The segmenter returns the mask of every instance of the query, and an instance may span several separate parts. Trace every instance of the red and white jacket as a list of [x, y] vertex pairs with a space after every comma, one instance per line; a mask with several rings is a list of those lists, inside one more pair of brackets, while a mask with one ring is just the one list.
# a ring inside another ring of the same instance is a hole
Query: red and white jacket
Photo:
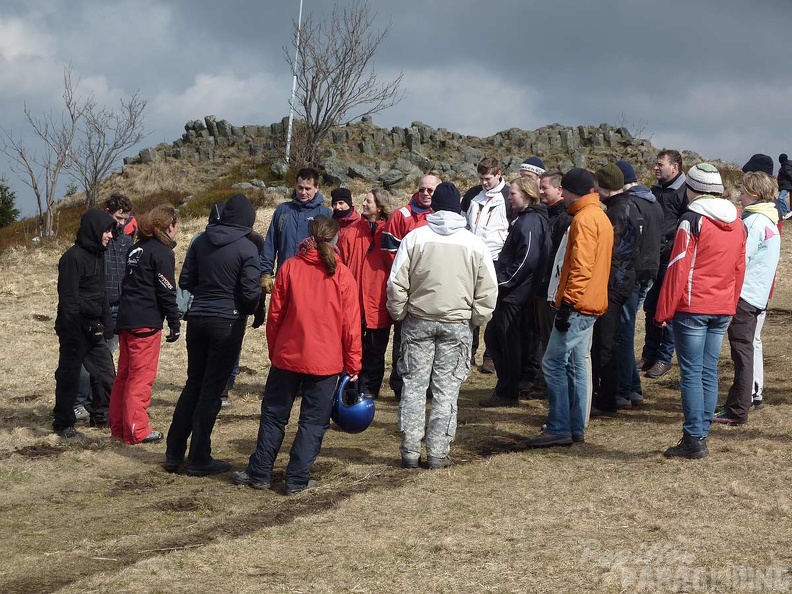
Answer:
[[384, 231], [382, 241], [382, 249], [391, 254], [391, 262], [395, 257], [401, 243], [404, 238], [408, 233], [416, 228], [427, 225], [426, 217], [432, 213], [431, 208], [425, 208], [420, 206], [417, 201], [418, 194], [416, 192], [408, 204], [392, 213], [387, 222]]
[[678, 226], [666, 275], [660, 293], [654, 321], [660, 323], [672, 320], [676, 312], [710, 315], [734, 315], [745, 275], [746, 231], [734, 205], [726, 199], [704, 195], [690, 203]]
[[342, 370], [353, 376], [360, 372], [362, 352], [359, 300], [357, 283], [349, 269], [336, 258], [339, 263], [334, 275], [330, 276], [316, 249], [310, 249], [287, 260], [280, 266], [271, 296], [266, 328], [269, 356], [273, 366], [293, 372], [322, 376], [339, 374]]

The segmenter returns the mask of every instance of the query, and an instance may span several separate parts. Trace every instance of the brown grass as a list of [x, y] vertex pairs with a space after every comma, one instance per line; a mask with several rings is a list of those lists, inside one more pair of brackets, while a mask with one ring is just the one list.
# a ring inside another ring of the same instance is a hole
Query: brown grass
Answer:
[[[592, 421], [583, 445], [548, 452], [522, 450], [520, 439], [537, 433], [547, 411], [542, 401], [526, 401], [517, 409], [480, 409], [476, 403], [492, 389], [494, 378], [473, 372], [461, 394], [457, 439], [452, 448], [458, 465], [443, 471], [405, 471], [398, 466], [397, 406], [386, 388], [372, 428], [357, 436], [330, 429], [313, 472], [322, 482], [317, 490], [290, 498], [283, 496], [281, 480], [295, 426], [290, 426], [276, 469], [276, 489], [268, 493], [231, 485], [227, 475], [203, 480], [163, 473], [164, 444], [128, 447], [87, 426], [82, 443], [64, 443], [49, 432], [58, 347], [52, 327], [56, 308], [56, 263], [67, 242], [56, 242], [38, 249], [12, 249], [0, 256], [0, 474], [0, 592], [54, 592], [320, 592], [644, 592], [702, 590], [679, 581], [697, 568], [715, 571], [716, 591], [765, 589], [727, 580], [729, 568], [789, 568], [792, 562], [788, 539], [792, 523], [789, 417], [792, 412], [787, 331], [792, 315], [792, 288], [784, 272], [790, 265], [788, 233], [777, 292], [765, 329], [767, 409], [752, 414], [749, 426], [738, 428], [713, 427], [710, 458], [702, 461], [667, 461], [660, 453], [680, 436], [677, 368], [660, 380], [644, 382], [649, 405], [610, 421]], [[262, 331], [247, 331], [240, 374], [231, 407], [221, 413], [213, 436], [214, 453], [242, 469], [254, 446], [261, 394], [269, 365]], [[186, 358], [184, 341], [164, 345], [150, 413], [154, 427], [165, 431], [185, 378]], [[180, 226], [177, 264], [182, 261], [190, 236], [205, 226], [202, 220], [184, 220]], [[726, 344], [720, 366], [722, 396], [727, 391], [731, 370]], [[265, 232], [271, 211], [259, 211], [257, 231]], [[643, 571], [644, 582], [631, 579]]]

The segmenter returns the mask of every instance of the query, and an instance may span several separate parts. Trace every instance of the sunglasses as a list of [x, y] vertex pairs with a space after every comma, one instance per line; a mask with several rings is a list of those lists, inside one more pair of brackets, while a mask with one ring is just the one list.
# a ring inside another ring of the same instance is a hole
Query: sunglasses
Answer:
[[434, 190], [435, 192], [434, 188], [423, 187], [419, 187], [418, 190], [419, 193], [426, 193], [433, 196]]

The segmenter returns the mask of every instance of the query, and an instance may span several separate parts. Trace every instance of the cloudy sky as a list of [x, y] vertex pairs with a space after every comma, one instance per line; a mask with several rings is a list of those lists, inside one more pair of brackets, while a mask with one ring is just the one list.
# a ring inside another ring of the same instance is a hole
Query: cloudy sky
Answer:
[[[375, 71], [385, 79], [403, 72], [403, 102], [374, 118], [379, 126], [407, 126], [415, 120], [462, 133], [484, 136], [512, 127], [532, 129], [556, 122], [567, 125], [646, 121], [645, 135], [657, 146], [696, 150], [708, 158], [721, 158], [741, 165], [754, 153], [792, 152], [792, 12], [789, 0], [384, 0], [370, 0], [379, 27], [392, 27], [376, 58]], [[179, 138], [187, 121], [212, 114], [236, 124], [268, 124], [287, 116], [291, 79], [283, 52], [298, 12], [299, 0], [4, 0], [0, 6], [0, 125], [16, 137], [30, 137], [22, 116], [25, 102], [34, 114], [61, 107], [63, 65], [70, 62], [81, 77], [80, 92], [111, 105], [138, 89], [147, 102], [145, 147]], [[25, 215], [35, 211], [33, 195], [12, 173], [4, 156], [0, 155], [0, 173], [5, 173], [17, 193], [17, 204]], [[320, 15], [331, 10], [335, 0], [304, 0], [304, 12]], [[60, 188], [64, 191], [69, 178], [61, 177]]]

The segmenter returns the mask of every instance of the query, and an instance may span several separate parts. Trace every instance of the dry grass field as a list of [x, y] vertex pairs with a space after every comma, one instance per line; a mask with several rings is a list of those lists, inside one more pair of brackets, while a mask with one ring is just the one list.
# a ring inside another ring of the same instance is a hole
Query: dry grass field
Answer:
[[[659, 381], [644, 380], [648, 407], [623, 413], [616, 420], [592, 420], [584, 444], [548, 451], [527, 451], [520, 447], [521, 439], [537, 434], [547, 410], [541, 400], [524, 401], [518, 409], [480, 409], [476, 402], [491, 391], [495, 378], [473, 371], [461, 394], [454, 468], [436, 471], [400, 469], [395, 402], [387, 388], [378, 403], [374, 425], [362, 435], [348, 435], [331, 428], [313, 471], [321, 487], [293, 497], [284, 497], [281, 478], [294, 428], [290, 425], [272, 492], [231, 485], [228, 475], [201, 479], [167, 474], [160, 468], [165, 444], [129, 446], [111, 439], [108, 433], [84, 426], [85, 439], [67, 443], [50, 433], [58, 346], [52, 327], [56, 310], [56, 264], [66, 244], [4, 253], [0, 265], [0, 592], [19, 594], [48, 592], [157, 593], [238, 592], [328, 593], [523, 592], [787, 591], [792, 589], [792, 469], [792, 407], [789, 328], [792, 317], [791, 233], [786, 234], [778, 289], [764, 330], [767, 406], [741, 428], [712, 427], [709, 458], [702, 461], [665, 460], [660, 453], [681, 437], [677, 368]], [[254, 446], [261, 394], [269, 365], [262, 331], [248, 331], [245, 341], [240, 375], [230, 408], [221, 412], [213, 437], [215, 455], [243, 468]], [[184, 340], [163, 347], [150, 413], [153, 428], [165, 431], [185, 378], [186, 354]], [[204, 225], [192, 220], [182, 225], [176, 259], [182, 261], [189, 237]], [[723, 398], [732, 375], [726, 343], [720, 369]], [[268, 216], [261, 210], [257, 227], [265, 231]]]

